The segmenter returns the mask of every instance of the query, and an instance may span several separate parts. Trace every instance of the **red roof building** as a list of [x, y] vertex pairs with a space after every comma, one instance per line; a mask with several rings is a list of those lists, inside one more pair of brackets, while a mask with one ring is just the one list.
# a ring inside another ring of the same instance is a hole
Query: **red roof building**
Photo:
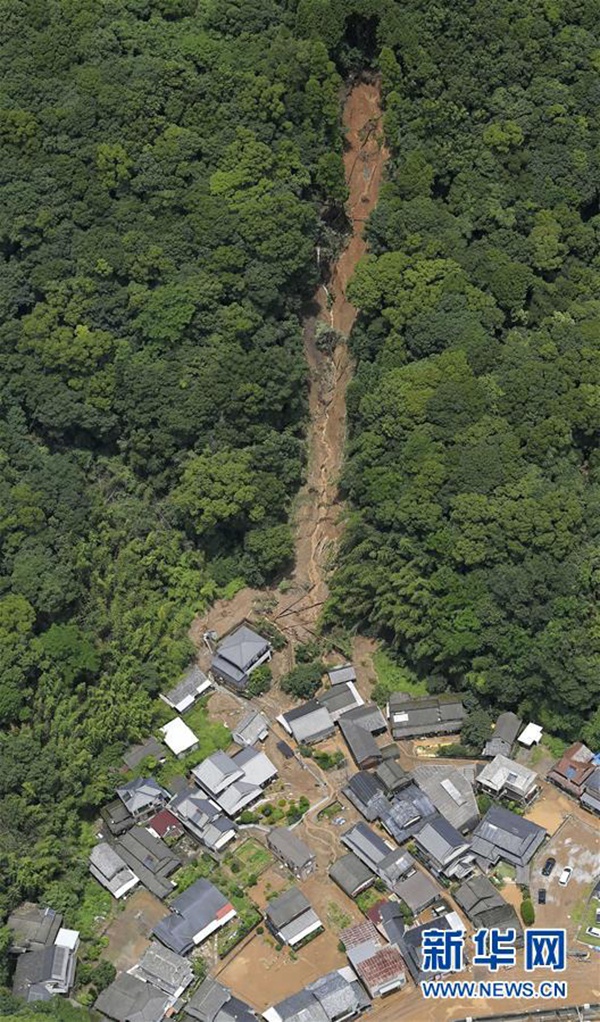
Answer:
[[561, 758], [548, 773], [547, 779], [569, 793], [579, 798], [584, 793], [585, 785], [595, 768], [593, 763], [594, 753], [581, 742], [576, 742], [569, 748], [565, 752]]
[[182, 825], [170, 810], [165, 808], [158, 813], [147, 822], [146, 827], [154, 836], [162, 839], [169, 838], [178, 838], [182, 836], [184, 832]]

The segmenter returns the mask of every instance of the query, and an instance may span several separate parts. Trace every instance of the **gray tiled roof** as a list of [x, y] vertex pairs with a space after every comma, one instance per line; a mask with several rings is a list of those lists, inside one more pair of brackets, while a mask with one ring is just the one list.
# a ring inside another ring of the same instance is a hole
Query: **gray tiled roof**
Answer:
[[416, 834], [421, 828], [426, 820], [436, 814], [436, 810], [428, 796], [416, 785], [416, 784], [412, 783], [396, 793], [385, 812], [381, 817], [382, 824], [391, 835], [400, 844]]
[[352, 776], [343, 790], [344, 793], [363, 814], [368, 819], [374, 820], [386, 805], [387, 801], [382, 785], [376, 776], [365, 771], [360, 771]]
[[268, 729], [268, 721], [265, 715], [258, 711], [253, 710], [242, 718], [232, 733], [234, 740], [250, 746], [255, 744]]
[[268, 844], [283, 860], [294, 868], [300, 870], [315, 859], [315, 855], [304, 841], [297, 837], [295, 833], [284, 827], [272, 828], [267, 837]]
[[45, 947], [53, 944], [62, 922], [62, 916], [51, 908], [46, 908], [30, 902], [25, 902], [13, 911], [7, 921], [7, 925], [13, 932], [14, 947], [28, 948], [32, 950], [41, 950]]
[[[395, 893], [404, 901], [415, 915], [419, 913], [438, 899], [440, 894], [440, 889], [429, 876], [417, 869], [409, 876], [398, 881], [394, 888]], [[392, 939], [388, 933], [388, 939]]]
[[373, 761], [379, 761], [381, 757], [378, 746], [370, 731], [357, 724], [355, 724], [347, 720], [347, 714], [339, 720], [339, 727], [351, 753], [351, 754], [358, 766]]
[[476, 856], [486, 865], [493, 864], [501, 858], [515, 865], [525, 865], [532, 857], [544, 839], [546, 831], [534, 823], [502, 807], [492, 806], [474, 831], [472, 837], [472, 849]]
[[354, 693], [348, 684], [338, 684], [319, 694], [316, 699], [319, 703], [327, 708], [334, 719], [342, 715], [348, 715], [346, 714], [359, 705]]
[[152, 985], [126, 973], [121, 973], [99, 996], [95, 1005], [96, 1010], [116, 1022], [160, 1022], [172, 1002], [169, 996]]
[[491, 762], [486, 764], [479, 773], [477, 779], [479, 783], [497, 792], [501, 792], [507, 785], [522, 796], [526, 796], [535, 788], [537, 781], [537, 774], [532, 770], [521, 764], [498, 753]]
[[310, 903], [304, 894], [297, 887], [293, 887], [268, 903], [266, 910], [267, 917], [275, 928], [279, 931], [303, 913], [311, 909]]
[[209, 880], [199, 879], [171, 902], [171, 914], [157, 924], [152, 932], [159, 940], [178, 954], [185, 954], [193, 946], [193, 937], [221, 915], [225, 913], [229, 904], [228, 900]]
[[342, 890], [351, 897], [374, 882], [375, 876], [371, 869], [352, 852], [348, 852], [337, 860], [329, 869], [329, 877], [335, 881]]
[[334, 685], [356, 681], [356, 672], [354, 668], [351, 664], [347, 664], [331, 668], [328, 672], [328, 676], [332, 685]]
[[[392, 692], [389, 698], [390, 724], [394, 736], [398, 738], [406, 738], [439, 733], [450, 733], [455, 730], [459, 731], [466, 712], [460, 695], [443, 695], [412, 699], [404, 698], [405, 694]], [[394, 720], [394, 714], [403, 714], [403, 720]]]
[[446, 765], [425, 764], [416, 766], [412, 772], [415, 780], [441, 814], [458, 830], [474, 826], [479, 818], [478, 807], [472, 784], [464, 773], [454, 767]]
[[386, 721], [379, 707], [373, 703], [368, 703], [350, 710], [344, 714], [344, 720], [349, 721], [362, 727], [373, 734], [380, 732], [385, 731], [387, 727]]
[[331, 1022], [323, 1007], [309, 990], [303, 990], [285, 999], [274, 1006], [283, 1022]]
[[151, 757], [159, 761], [165, 758], [167, 753], [165, 747], [153, 737], [149, 737], [145, 742], [130, 747], [127, 752], [123, 755], [123, 759], [128, 768], [132, 770], [136, 768], [144, 759]]
[[219, 750], [209, 756], [193, 769], [192, 773], [197, 782], [210, 794], [217, 795], [229, 783], [242, 776], [241, 766], [235, 764], [231, 756]]
[[387, 790], [391, 793], [409, 785], [411, 779], [409, 774], [403, 768], [396, 759], [388, 758], [378, 765], [375, 771], [375, 775], [382, 783]]
[[129, 970], [130, 974], [152, 984], [164, 992], [174, 996], [181, 987], [185, 988], [190, 985], [194, 977], [193, 971], [189, 961], [153, 940], [138, 962]]
[[454, 892], [454, 898], [476, 928], [486, 928], [497, 927], [502, 929], [514, 928], [520, 933], [521, 927], [514, 908], [505, 901], [488, 878], [478, 875], [470, 878], [460, 885]]
[[335, 729], [333, 720], [326, 707], [321, 706], [316, 700], [310, 700], [302, 706], [287, 712], [283, 715], [297, 742], [310, 741], [332, 734]]
[[463, 848], [466, 843], [465, 838], [445, 819], [441, 816], [436, 816], [425, 824], [416, 836], [415, 840], [425, 853], [436, 862], [442, 865], [454, 857], [459, 849]]
[[167, 701], [174, 706], [178, 706], [183, 701], [190, 697], [195, 698], [207, 685], [208, 681], [207, 677], [197, 664], [193, 664], [186, 672], [177, 684], [170, 690], [164, 694]]
[[360, 860], [375, 871], [378, 865], [391, 850], [383, 839], [374, 831], [363, 823], [359, 823], [340, 836], [342, 843], [357, 855]]
[[134, 816], [139, 813], [166, 804], [170, 797], [168, 792], [152, 778], [138, 778], [117, 787], [116, 793], [130, 813]]

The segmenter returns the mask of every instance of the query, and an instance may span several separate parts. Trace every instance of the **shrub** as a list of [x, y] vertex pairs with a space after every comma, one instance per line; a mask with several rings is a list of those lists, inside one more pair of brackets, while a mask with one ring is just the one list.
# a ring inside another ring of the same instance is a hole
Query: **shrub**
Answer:
[[281, 687], [283, 691], [300, 699], [311, 699], [320, 687], [324, 668], [320, 662], [316, 662], [309, 664], [301, 664], [284, 676], [281, 681]]
[[295, 655], [296, 663], [299, 664], [309, 663], [314, 661], [320, 656], [320, 647], [318, 643], [314, 641], [308, 641], [310, 642], [298, 644], [295, 649]]
[[520, 908], [521, 917], [525, 926], [531, 926], [535, 920], [535, 912], [533, 904], [530, 899], [527, 898], [522, 901]]
[[254, 697], [262, 695], [270, 690], [272, 681], [272, 671], [269, 665], [263, 665], [252, 672], [246, 690], [247, 695]]

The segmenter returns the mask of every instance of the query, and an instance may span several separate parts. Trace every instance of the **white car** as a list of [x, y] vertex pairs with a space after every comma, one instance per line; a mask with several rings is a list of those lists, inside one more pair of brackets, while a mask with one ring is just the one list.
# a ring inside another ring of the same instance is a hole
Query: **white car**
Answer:
[[571, 867], [565, 867], [561, 873], [558, 880], [559, 885], [563, 886], [567, 885], [571, 877], [573, 871]]

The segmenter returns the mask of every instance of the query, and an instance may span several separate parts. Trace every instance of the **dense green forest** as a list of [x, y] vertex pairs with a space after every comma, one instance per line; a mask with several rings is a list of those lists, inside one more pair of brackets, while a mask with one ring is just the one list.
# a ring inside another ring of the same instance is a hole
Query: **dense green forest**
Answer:
[[315, 289], [317, 240], [327, 251], [328, 221], [345, 199], [339, 110], [341, 79], [323, 41], [299, 36], [293, 6], [273, 0], [194, 2], [187, 0], [3, 0], [1, 11], [2, 96], [0, 100], [0, 460], [0, 912], [22, 897], [48, 895], [48, 884], [71, 862], [83, 818], [98, 808], [115, 786], [111, 774], [125, 743], [147, 734], [152, 722], [152, 695], [176, 675], [191, 653], [185, 635], [192, 615], [237, 578], [260, 585], [289, 563], [292, 549], [287, 512], [302, 473], [306, 386], [300, 319], [302, 303]]
[[362, 312], [351, 342], [359, 365], [348, 396], [351, 437], [344, 484], [351, 508], [341, 563], [334, 580], [329, 616], [384, 636], [402, 661], [436, 692], [449, 687], [470, 691], [484, 708], [515, 708], [566, 738], [582, 737], [599, 748], [600, 634], [598, 615], [600, 360], [600, 5], [596, 2], [486, 0], [480, 3], [407, 1], [388, 5], [379, 32], [386, 138], [391, 151], [387, 181], [368, 229], [371, 251], [351, 284], [351, 296]]
[[381, 73], [390, 177], [368, 230], [372, 252], [352, 285], [361, 316], [351, 341], [358, 369], [349, 392], [348, 527], [326, 619], [375, 632], [433, 689], [468, 687], [483, 707], [518, 706], [555, 732], [600, 743], [598, 626], [595, 613], [600, 332], [599, 204], [600, 8], [597, 0], [438, 0], [48, 0], [2, 0], [0, 135], [0, 916], [23, 896], [59, 902], [56, 882], [69, 866], [74, 899], [83, 881], [82, 826], [110, 794], [123, 745], [149, 732], [157, 690], [180, 670], [190, 653], [185, 631], [193, 614], [240, 580], [260, 586], [288, 568], [294, 552], [287, 517], [303, 471], [307, 381], [301, 341], [302, 308], [317, 283], [315, 247], [334, 252], [344, 199], [340, 113], [342, 81], [365, 66]]

